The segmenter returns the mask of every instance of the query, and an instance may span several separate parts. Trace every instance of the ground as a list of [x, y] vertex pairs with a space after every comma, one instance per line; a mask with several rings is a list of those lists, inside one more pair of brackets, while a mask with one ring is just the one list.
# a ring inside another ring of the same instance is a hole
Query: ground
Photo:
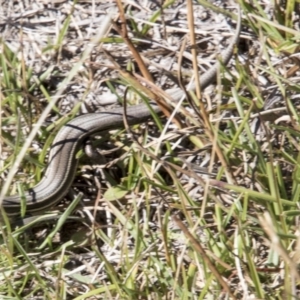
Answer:
[[[0, 57], [1, 115], [1, 197], [6, 194], [21, 194], [40, 181], [49, 162], [49, 150], [54, 138], [63, 126], [81, 114], [107, 111], [114, 114], [116, 107], [129, 107], [145, 102], [154, 101], [165, 107], [162, 114], [153, 114], [148, 121], [128, 127], [125, 119], [117, 129], [102, 131], [85, 140], [77, 152], [79, 163], [72, 186], [65, 197], [53, 207], [42, 209], [32, 218], [30, 209], [26, 212], [24, 200], [19, 207], [25, 218], [5, 216], [5, 200], [2, 222], [0, 296], [9, 299], [295, 299], [299, 296], [298, 280], [299, 242], [298, 234], [299, 170], [299, 144], [298, 87], [299, 63], [298, 53], [299, 4], [289, 1], [239, 1], [242, 14], [242, 30], [229, 63], [225, 66], [221, 58], [237, 31], [238, 10], [235, 1], [96, 1], [2, 1], [0, 15], [1, 45]], [[186, 93], [196, 74], [204, 75], [219, 60], [215, 81], [200, 93], [195, 89]], [[182, 102], [174, 101], [179, 93], [186, 96]], [[176, 109], [175, 119], [169, 116]]]

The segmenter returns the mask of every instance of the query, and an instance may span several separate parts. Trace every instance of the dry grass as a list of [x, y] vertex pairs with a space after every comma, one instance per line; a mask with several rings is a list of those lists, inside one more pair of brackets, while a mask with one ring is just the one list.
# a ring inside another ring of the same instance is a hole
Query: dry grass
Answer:
[[[299, 5], [292, 1], [276, 6], [255, 1], [253, 6], [247, 1], [239, 1], [243, 11], [243, 30], [238, 49], [228, 67], [220, 69], [216, 83], [192, 98], [195, 102], [193, 108], [186, 101], [173, 123], [157, 117], [146, 123], [92, 138], [93, 148], [102, 150], [100, 161], [93, 162], [80, 150], [81, 162], [70, 195], [51, 211], [43, 214], [30, 225], [15, 227], [2, 221], [0, 294], [3, 299], [210, 299], [295, 299], [299, 296], [298, 281], [299, 240], [298, 236], [299, 160], [298, 39]], [[203, 1], [188, 7], [191, 1], [168, 1], [161, 7], [153, 2], [126, 1], [121, 4], [113, 1], [29, 1], [25, 2], [2, 1], [0, 17], [1, 38], [0, 67], [2, 143], [1, 178], [12, 194], [35, 185], [41, 178], [50, 144], [59, 128], [75, 115], [116, 106], [118, 101], [130, 105], [149, 100], [157, 91], [188, 84], [198, 67], [202, 74], [217, 58], [217, 54], [225, 48], [235, 29], [235, 3], [226, 0], [227, 7], [214, 6]], [[208, 123], [204, 126], [198, 110], [200, 97]], [[19, 160], [21, 164], [12, 181], [7, 174]], [[156, 89], [147, 92], [140, 84], [146, 82], [156, 84]], [[108, 13], [115, 22], [103, 26]], [[196, 35], [190, 38], [188, 24], [192, 24]], [[126, 20], [126, 31], [119, 19]], [[177, 77], [180, 68], [183, 76]], [[142, 78], [127, 75], [139, 74]]]

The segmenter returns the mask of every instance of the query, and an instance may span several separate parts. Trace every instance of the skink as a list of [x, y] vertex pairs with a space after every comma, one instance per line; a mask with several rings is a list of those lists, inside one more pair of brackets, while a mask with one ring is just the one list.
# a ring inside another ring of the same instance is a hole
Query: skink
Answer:
[[[123, 127], [123, 108], [118, 108], [113, 110], [99, 113], [92, 113], [79, 116], [75, 118], [62, 127], [55, 138], [51, 147], [48, 164], [44, 175], [41, 181], [34, 187], [24, 193], [24, 200], [26, 203], [26, 212], [32, 213], [45, 210], [53, 206], [65, 196], [69, 189], [74, 179], [77, 163], [76, 154], [83, 142], [85, 138], [97, 132], [105, 131]], [[129, 125], [138, 124], [146, 121], [152, 116], [146, 104], [141, 104], [127, 108], [127, 117]], [[21, 203], [22, 201], [19, 195], [13, 195], [11, 196], [6, 196], [3, 201], [3, 207], [6, 213], [10, 216], [16, 216], [20, 215]], [[241, 13], [239, 7], [238, 12], [238, 18], [236, 31], [228, 48], [222, 53], [221, 58], [224, 65], [228, 63], [233, 53], [234, 45], [238, 43], [241, 29]], [[202, 90], [212, 83], [216, 78], [217, 71], [219, 67], [219, 61], [213, 67], [200, 77], [200, 86]], [[182, 90], [176, 88], [165, 91], [170, 95], [174, 102], [178, 102], [184, 95]], [[155, 102], [150, 102], [151, 108], [160, 115], [161, 111]], [[188, 87], [190, 91], [195, 89], [195, 83]]]

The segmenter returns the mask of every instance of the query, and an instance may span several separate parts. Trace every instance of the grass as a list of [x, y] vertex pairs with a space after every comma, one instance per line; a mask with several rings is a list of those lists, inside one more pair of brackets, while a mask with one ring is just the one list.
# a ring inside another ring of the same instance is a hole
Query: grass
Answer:
[[[297, 2], [287, 1], [286, 8], [274, 5], [273, 17], [269, 18], [258, 1], [251, 5], [245, 1], [239, 1], [243, 11], [243, 37], [240, 46], [248, 43], [248, 51], [240, 49], [239, 55], [235, 55], [234, 66], [221, 69], [214, 93], [202, 93], [201, 101], [207, 110], [198, 111], [198, 98], [192, 95], [194, 111], [181, 109], [188, 122], [178, 117], [166, 127], [165, 120], [155, 115], [150, 123], [121, 129], [95, 138], [93, 142], [95, 148], [99, 146], [107, 151], [101, 168], [93, 168], [81, 149], [81, 163], [74, 183], [72, 201], [65, 199], [59, 206], [35, 219], [30, 225], [14, 227], [5, 217], [2, 221], [2, 238], [0, 246], [0, 294], [3, 299], [224, 299], [297, 299], [299, 278], [298, 266], [299, 256], [298, 220], [299, 216], [299, 128], [297, 70], [298, 33], [294, 30], [290, 17], [296, 9]], [[1, 61], [2, 151], [6, 157], [1, 169], [5, 181], [0, 193], [20, 193], [37, 183], [42, 176], [48, 149], [58, 129], [80, 110], [81, 101], [64, 117], [56, 104], [68, 91], [70, 83], [81, 80], [88, 84], [82, 96], [84, 101], [92, 88], [97, 76], [93, 69], [99, 66], [91, 60], [91, 51], [99, 55], [102, 41], [107, 48], [115, 43], [126, 44], [138, 66], [130, 60], [122, 63], [113, 56], [106, 56], [114, 70], [114, 79], [104, 81], [117, 98], [129, 105], [141, 100], [159, 99], [159, 88], [146, 90], [134, 74], [139, 69], [145, 82], [155, 84], [161, 74], [151, 74], [147, 65], [140, 59], [142, 46], [135, 38], [146, 39], [153, 25], [176, 1], [165, 2], [163, 9], [153, 12], [148, 23], [140, 27], [129, 7], [119, 8], [123, 20], [127, 19], [129, 33], [114, 23], [114, 36], [99, 33], [98, 39], [92, 40], [69, 73], [63, 75], [64, 80], [54, 90], [50, 88], [49, 77], [61, 76], [50, 64], [39, 76], [22, 58], [22, 49], [14, 53], [2, 39]], [[45, 55], [59, 59], [71, 32], [72, 14], [78, 8], [75, 4], [58, 35], [43, 50]], [[48, 126], [42, 126], [49, 114], [56, 121]], [[197, 172], [204, 166], [210, 176], [202, 176]], [[276, 98], [280, 98], [276, 105], [269, 108], [266, 104]], [[220, 11], [204, 1], [198, 1], [201, 5]], [[32, 139], [41, 147], [39, 152], [34, 150]], [[195, 73], [198, 64], [194, 64], [190, 71]], [[124, 86], [122, 95], [116, 86]], [[12, 177], [4, 177], [10, 169]], [[285, 118], [277, 114], [284, 111]], [[203, 113], [208, 123], [203, 122]]]

